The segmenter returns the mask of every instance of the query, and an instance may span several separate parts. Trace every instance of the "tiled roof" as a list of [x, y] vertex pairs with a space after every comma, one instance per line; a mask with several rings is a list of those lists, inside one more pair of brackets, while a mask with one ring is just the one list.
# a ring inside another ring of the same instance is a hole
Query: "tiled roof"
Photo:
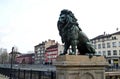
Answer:
[[120, 31], [110, 34], [106, 34], [100, 35], [91, 39], [92, 40], [104, 38], [109, 37], [113, 35], [116, 35], [120, 34]]
[[32, 53], [30, 54], [24, 54], [18, 57], [18, 58], [21, 57], [25, 57], [34, 56], [36, 54]]
[[116, 32], [110, 35], [120, 35], [120, 31]]
[[54, 44], [56, 45], [52, 45], [46, 49], [57, 48], [58, 46], [58, 44]]
[[[16, 54], [22, 54], [19, 52], [14, 52]], [[12, 52], [8, 53], [11, 54]]]

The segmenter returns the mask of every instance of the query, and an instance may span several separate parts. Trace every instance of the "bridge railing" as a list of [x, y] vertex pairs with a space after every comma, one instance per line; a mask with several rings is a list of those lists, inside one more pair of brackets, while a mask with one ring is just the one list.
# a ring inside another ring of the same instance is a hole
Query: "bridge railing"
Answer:
[[120, 66], [117, 67], [113, 66], [108, 66], [110, 67], [106, 67], [105, 70], [107, 72], [109, 72], [120, 71]]
[[[26, 70], [26, 69], [12, 69], [12, 71], [9, 68], [0, 68], [0, 74], [2, 74], [10, 78], [10, 79], [56, 79], [56, 72], [55, 71], [36, 71], [36, 70], [33, 70], [31, 69], [31, 70]], [[11, 75], [11, 76], [10, 76]], [[11, 77], [11, 78], [10, 77]]]

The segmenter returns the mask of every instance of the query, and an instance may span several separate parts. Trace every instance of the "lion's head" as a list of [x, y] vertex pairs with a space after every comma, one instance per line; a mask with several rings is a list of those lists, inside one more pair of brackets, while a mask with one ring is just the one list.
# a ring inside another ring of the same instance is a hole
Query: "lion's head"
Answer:
[[61, 11], [60, 16], [58, 22], [60, 24], [64, 24], [64, 25], [68, 23], [75, 24], [78, 26], [77, 20], [72, 12], [72, 11], [65, 9]]
[[[79, 25], [76, 18], [72, 12], [72, 11], [65, 9], [63, 9], [60, 14], [57, 25], [58, 26], [58, 30], [61, 32], [61, 29], [65, 26], [73, 26], [71, 25], [79, 26]], [[82, 31], [80, 27], [79, 29], [81, 31]], [[61, 35], [61, 33], [59, 34]]]
[[[75, 18], [74, 14], [72, 13], [72, 11], [66, 9], [64, 9], [61, 12], [59, 17], [58, 23], [57, 22], [58, 30], [59, 30], [59, 34], [61, 36], [64, 43], [64, 40], [67, 35], [66, 34], [69, 32], [66, 30], [71, 29], [72, 27], [77, 26], [77, 28], [79, 29], [79, 31], [82, 31], [81, 28], [80, 29], [76, 18]], [[75, 25], [73, 26], [73, 25]], [[66, 36], [65, 35], [66, 35]]]

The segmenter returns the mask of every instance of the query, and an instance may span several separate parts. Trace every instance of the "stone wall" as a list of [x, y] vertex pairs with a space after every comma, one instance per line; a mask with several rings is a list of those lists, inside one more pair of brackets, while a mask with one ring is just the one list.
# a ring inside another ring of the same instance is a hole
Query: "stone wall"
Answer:
[[105, 66], [109, 65], [108, 64], [103, 56], [94, 56], [91, 58], [88, 57], [90, 56], [80, 55], [76, 55], [78, 56], [72, 55], [63, 55], [65, 56], [60, 56], [58, 57], [56, 62], [54, 64], [56, 67], [56, 77], [57, 75], [56, 79], [105, 79]]

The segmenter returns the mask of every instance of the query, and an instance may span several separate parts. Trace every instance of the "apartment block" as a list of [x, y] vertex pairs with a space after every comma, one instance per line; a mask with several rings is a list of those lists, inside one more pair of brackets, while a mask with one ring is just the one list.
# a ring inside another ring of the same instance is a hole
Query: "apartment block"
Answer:
[[116, 67], [120, 66], [120, 31], [118, 31], [116, 32], [111, 34], [107, 34], [105, 33], [96, 37], [92, 39], [91, 40], [91, 41], [94, 46], [96, 50], [96, 55], [101, 55], [105, 56], [106, 60], [108, 61], [110, 66]]
[[58, 56], [62, 53], [63, 53], [64, 46], [59, 44], [59, 43], [54, 44], [56, 45], [52, 45], [46, 49], [45, 54], [45, 63], [47, 64], [51, 64], [55, 61], [56, 61], [57, 56]]
[[55, 45], [56, 44], [55, 40], [48, 39], [50, 40], [46, 41], [45, 41], [35, 46], [34, 45], [35, 57], [35, 64], [44, 64], [45, 62], [45, 52], [46, 48], [52, 45]]

